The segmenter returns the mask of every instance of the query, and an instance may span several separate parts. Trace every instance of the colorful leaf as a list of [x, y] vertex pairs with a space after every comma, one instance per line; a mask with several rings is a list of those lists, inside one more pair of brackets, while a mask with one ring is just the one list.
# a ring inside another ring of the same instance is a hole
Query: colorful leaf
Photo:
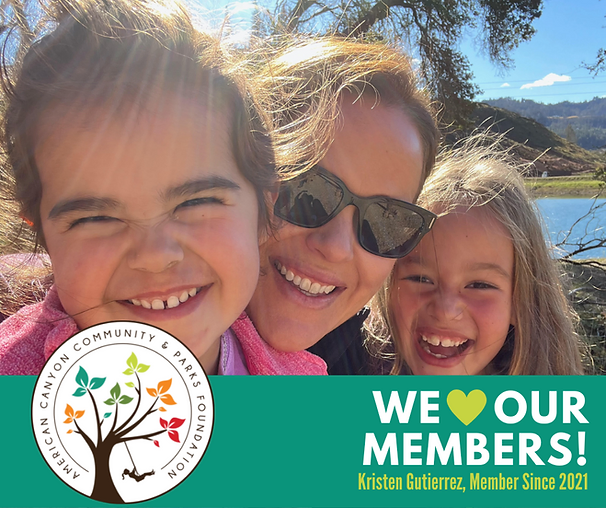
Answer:
[[134, 370], [135, 369], [137, 368], [138, 362], [136, 355], [135, 355], [133, 351], [129, 357], [126, 362], [129, 367]]
[[123, 374], [128, 375], [132, 375], [134, 372], [134, 370], [130, 368], [129, 368], [124, 371], [123, 370]]
[[162, 381], [158, 383], [158, 394], [162, 394], [166, 392], [170, 389], [172, 382], [172, 378], [168, 380]]
[[159, 419], [161, 427], [165, 429], [168, 427], [168, 422], [162, 418]]
[[81, 366], [80, 366], [76, 379], [77, 384], [84, 388], [88, 387], [89, 379], [88, 375], [85, 369]]
[[104, 414], [104, 418], [109, 418], [107, 417], [111, 416], [112, 412], [108, 412]]
[[117, 402], [112, 398], [110, 398], [106, 400], [103, 402], [107, 405], [113, 405]]
[[137, 372], [143, 373], [147, 371], [150, 367], [149, 365], [139, 364], [136, 370], [137, 370]]
[[158, 441], [156, 440], [154, 440], [153, 443], [158, 447], [160, 446]]
[[72, 407], [68, 404], [66, 404], [66, 408], [64, 412], [68, 417], [73, 417], [74, 415], [74, 411]]
[[112, 397], [113, 398], [117, 400], [120, 397], [121, 391], [119, 384], [120, 383], [116, 383], [116, 385], [110, 390], [110, 394]]
[[107, 378], [93, 378], [90, 383], [90, 388], [91, 390], [100, 388], [104, 383], [106, 379]]
[[147, 391], [149, 395], [153, 396], [151, 397], [155, 397], [157, 396], [157, 392], [156, 389], [150, 388], [146, 388]]
[[160, 397], [161, 402], [168, 405], [175, 405], [176, 403], [173, 398], [170, 394], [165, 394]]
[[67, 432], [67, 434], [71, 434], [73, 431], [73, 429], [69, 429]]
[[75, 418], [77, 419], [83, 416], [85, 412], [85, 410], [75, 411]]
[[169, 430], [168, 433], [169, 438], [174, 441], [180, 444], [178, 432], [174, 430]]
[[126, 404], [130, 403], [133, 399], [133, 397], [130, 397], [126, 395], [122, 395], [118, 401], [121, 404]]
[[78, 397], [80, 397], [86, 394], [86, 389], [80, 387], [76, 389], [76, 391], [71, 395]]
[[134, 383], [132, 382], [128, 382], [126, 383], [125, 384], [125, 385], [132, 388], [134, 387]]
[[71, 423], [73, 422], [73, 418], [71, 417], [69, 417], [62, 423], [67, 424]]
[[160, 407], [159, 410], [160, 412], [164, 412], [168, 411], [163, 407]]
[[178, 428], [181, 426], [182, 426], [185, 421], [185, 419], [176, 418], [172, 418], [169, 423], [168, 428], [173, 429]]

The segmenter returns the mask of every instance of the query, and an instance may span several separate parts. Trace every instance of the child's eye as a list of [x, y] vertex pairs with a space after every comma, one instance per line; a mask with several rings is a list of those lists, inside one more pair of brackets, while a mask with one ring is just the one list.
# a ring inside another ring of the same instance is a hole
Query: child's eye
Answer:
[[413, 275], [405, 277], [404, 276], [404, 280], [406, 280], [417, 283], [428, 284], [432, 284], [432, 280], [427, 277], [422, 275]]
[[70, 222], [68, 230], [80, 225], [87, 224], [95, 223], [112, 222], [120, 220], [113, 217], [105, 216], [92, 216], [88, 217], [83, 217]]
[[467, 285], [466, 287], [472, 289], [496, 289], [496, 286], [492, 284], [484, 282], [476, 281]]

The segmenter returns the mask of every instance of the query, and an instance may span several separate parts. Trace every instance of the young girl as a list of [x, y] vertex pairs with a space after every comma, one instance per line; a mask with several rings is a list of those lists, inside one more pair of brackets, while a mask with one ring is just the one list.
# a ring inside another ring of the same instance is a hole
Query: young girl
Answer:
[[432, 230], [412, 253], [398, 262], [387, 285], [376, 299], [372, 326], [375, 346], [377, 336], [391, 335], [396, 359], [391, 373], [434, 374], [541, 374], [582, 374], [579, 341], [573, 326], [574, 314], [563, 292], [555, 263], [550, 257], [534, 207], [527, 194], [520, 174], [503, 154], [479, 146], [477, 142], [468, 142], [467, 146], [456, 150], [444, 158], [426, 184], [418, 202], [439, 216]]
[[[54, 3], [52, 16], [57, 26], [29, 48], [14, 83], [4, 83], [8, 98], [4, 137], [20, 212], [51, 259], [55, 284], [43, 302], [26, 307], [0, 325], [0, 374], [36, 374], [56, 347], [80, 329], [111, 320], [134, 320], [156, 325], [180, 339], [195, 353], [208, 373], [324, 373], [324, 362], [307, 353], [278, 353], [261, 342], [243, 311], [255, 289], [259, 271], [258, 243], [268, 223], [264, 197], [274, 186], [274, 168], [268, 139], [238, 84], [224, 75], [217, 46], [195, 30], [186, 12], [177, 4], [127, 0], [67, 0]], [[233, 330], [221, 336], [235, 320]]]

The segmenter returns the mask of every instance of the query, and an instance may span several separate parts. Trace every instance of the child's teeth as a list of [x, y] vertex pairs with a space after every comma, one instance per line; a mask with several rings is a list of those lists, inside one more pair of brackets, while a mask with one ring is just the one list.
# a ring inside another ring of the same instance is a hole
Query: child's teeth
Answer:
[[307, 291], [310, 289], [311, 285], [312, 284], [310, 280], [306, 278], [307, 279], [302, 279], [302, 280], [299, 287], [302, 289], [302, 290]]
[[167, 308], [173, 308], [177, 307], [180, 303], [179, 298], [178, 298], [175, 296], [171, 296], [167, 301]]
[[181, 295], [179, 296], [179, 300], [182, 304], [183, 303], [188, 300], [189, 296], [188, 292], [187, 291], [183, 291]]
[[329, 285], [331, 286], [327, 286], [325, 290], [325, 293], [328, 294], [334, 290], [335, 288], [335, 286], [333, 285]]
[[296, 285], [299, 286], [301, 282], [302, 278], [300, 276], [296, 275], [293, 280], [292, 282]]
[[197, 292], [196, 288], [193, 288], [188, 291], [189, 296], [191, 297], [195, 296]]
[[444, 337], [444, 338], [434, 335], [426, 336], [422, 335], [422, 340], [434, 346], [451, 347], [457, 347], [466, 342], [467, 339], [463, 340], [453, 339]]
[[424, 340], [430, 344], [435, 346], [439, 346], [440, 345], [440, 341], [438, 337], [436, 336], [422, 336], [423, 340]]
[[294, 273], [291, 271], [287, 271], [285, 275], [286, 280], [288, 281], [292, 281], [294, 278]]
[[286, 275], [287, 274], [287, 270], [283, 265], [281, 269], [280, 268], [280, 272], [282, 275]]
[[151, 309], [152, 308], [151, 304], [147, 301], [145, 300], [141, 300], [141, 306], [147, 309]]
[[136, 306], [141, 306], [141, 301], [137, 299], [134, 299], [130, 301]]
[[162, 300], [158, 299], [154, 299], [151, 304], [152, 309], [157, 310], [162, 310], [166, 307], [164, 307], [164, 303]]

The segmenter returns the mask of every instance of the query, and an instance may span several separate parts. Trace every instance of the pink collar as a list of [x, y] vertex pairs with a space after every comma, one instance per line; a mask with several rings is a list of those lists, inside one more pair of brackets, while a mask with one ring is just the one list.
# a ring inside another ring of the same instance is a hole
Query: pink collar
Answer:
[[235, 333], [240, 343], [251, 375], [327, 375], [327, 365], [321, 358], [306, 351], [292, 352], [284, 352], [274, 349], [262, 339], [246, 313], [242, 313], [231, 328]]

